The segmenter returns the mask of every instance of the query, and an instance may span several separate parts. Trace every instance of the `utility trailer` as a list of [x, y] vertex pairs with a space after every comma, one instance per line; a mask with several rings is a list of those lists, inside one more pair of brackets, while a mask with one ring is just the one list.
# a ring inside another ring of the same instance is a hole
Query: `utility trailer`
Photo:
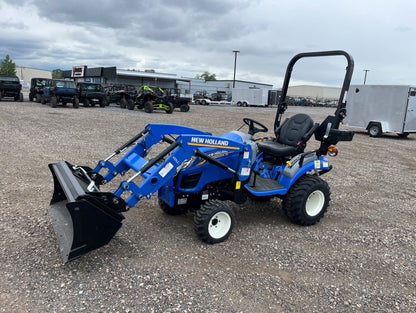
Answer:
[[411, 133], [416, 133], [416, 87], [405, 85], [351, 85], [347, 98], [347, 108], [348, 114], [344, 122], [349, 126], [365, 128], [371, 137], [376, 137], [380, 136], [384, 133], [395, 133], [402, 137], [406, 137]]
[[238, 106], [268, 106], [268, 90], [259, 88], [252, 88], [246, 89], [232, 88], [232, 102]]

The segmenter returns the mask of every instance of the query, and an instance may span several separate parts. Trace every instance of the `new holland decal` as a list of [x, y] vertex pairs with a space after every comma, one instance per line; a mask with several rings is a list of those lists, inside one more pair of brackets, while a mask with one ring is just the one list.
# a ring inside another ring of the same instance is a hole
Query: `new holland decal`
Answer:
[[198, 146], [206, 147], [223, 148], [237, 150], [241, 149], [239, 147], [229, 146], [229, 141], [220, 139], [213, 138], [195, 137], [191, 137], [191, 141], [187, 143], [189, 144], [187, 145]]

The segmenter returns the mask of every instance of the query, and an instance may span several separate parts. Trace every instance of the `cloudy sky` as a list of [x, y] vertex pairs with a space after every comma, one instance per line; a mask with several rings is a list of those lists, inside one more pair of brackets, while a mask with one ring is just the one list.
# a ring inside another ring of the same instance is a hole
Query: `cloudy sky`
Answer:
[[[101, 0], [35, 0], [0, 0], [0, 60], [8, 54], [18, 66], [52, 70], [57, 68], [70, 69], [75, 65], [102, 66], [116, 66], [121, 69], [154, 69], [159, 72], [172, 73], [187, 77], [193, 77], [206, 71], [216, 74], [217, 79], [233, 79], [234, 50], [239, 50], [236, 79], [267, 83], [280, 88], [287, 64], [294, 55], [301, 52], [342, 49], [351, 54], [355, 61], [353, 83], [362, 83], [364, 79], [364, 69], [368, 69], [367, 84], [416, 84], [416, 1], [412, 0], [308, 0]], [[292, 77], [299, 83], [317, 83], [332, 86], [339, 86], [345, 73], [346, 60], [338, 56], [326, 58], [303, 59], [296, 64]]]

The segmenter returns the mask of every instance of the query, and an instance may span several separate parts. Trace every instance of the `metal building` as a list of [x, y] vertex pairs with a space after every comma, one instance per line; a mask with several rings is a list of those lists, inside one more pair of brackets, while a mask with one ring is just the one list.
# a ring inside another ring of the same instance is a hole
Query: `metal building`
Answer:
[[19, 79], [21, 82], [23, 88], [28, 88], [30, 87], [30, 83], [32, 78], [52, 78], [52, 72], [50, 71], [32, 68], [26, 67], [16, 67], [16, 75]]

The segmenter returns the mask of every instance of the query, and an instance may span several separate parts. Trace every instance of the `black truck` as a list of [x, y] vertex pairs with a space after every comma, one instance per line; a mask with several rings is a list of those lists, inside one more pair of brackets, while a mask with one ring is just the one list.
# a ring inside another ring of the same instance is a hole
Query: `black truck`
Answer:
[[39, 103], [41, 102], [41, 98], [43, 94], [44, 87], [46, 87], [50, 85], [52, 81], [52, 79], [44, 78], [32, 78], [31, 80], [31, 84], [29, 92], [29, 100], [32, 101], [35, 99]]
[[19, 78], [16, 76], [12, 76], [0, 75], [0, 102], [3, 97], [13, 97], [14, 101], [18, 101], [22, 102], [23, 101], [22, 86], [20, 83]]
[[79, 101], [83, 103], [84, 107], [95, 106], [95, 104], [99, 104], [101, 108], [108, 105], [107, 96], [101, 84], [97, 83], [80, 82], [76, 84], [78, 93], [77, 96]]

